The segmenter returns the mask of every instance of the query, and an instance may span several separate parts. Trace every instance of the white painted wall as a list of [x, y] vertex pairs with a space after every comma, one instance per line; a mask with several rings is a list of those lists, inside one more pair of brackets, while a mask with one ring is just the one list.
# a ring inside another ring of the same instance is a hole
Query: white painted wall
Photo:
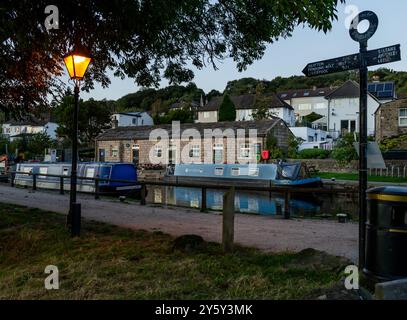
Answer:
[[16, 136], [20, 134], [25, 134], [23, 133], [30, 134], [45, 133], [53, 139], [56, 139], [56, 130], [58, 127], [57, 123], [49, 122], [44, 125], [45, 126], [23, 125], [11, 125], [8, 123], [4, 123], [2, 127], [2, 133], [8, 137], [9, 137], [12, 142]]
[[[328, 129], [334, 131], [341, 132], [341, 120], [355, 121], [355, 132], [359, 132], [359, 127], [358, 123], [359, 119], [359, 98], [343, 98], [341, 99], [333, 99], [329, 101], [329, 110], [330, 112], [328, 116]], [[368, 135], [375, 135], [375, 112], [380, 105], [378, 101], [373, 98], [369, 94], [368, 99], [367, 125], [368, 127]]]
[[154, 123], [153, 118], [146, 112], [130, 112], [125, 114], [123, 113], [117, 113], [112, 115], [112, 120], [117, 120], [118, 122], [118, 126], [121, 127], [132, 126], [153, 125]]
[[[283, 107], [279, 108], [270, 108], [269, 111], [271, 114], [283, 120], [287, 123], [288, 126], [295, 126], [295, 118], [294, 111], [291, 109]], [[253, 115], [254, 109], [240, 109], [236, 111], [236, 121], [249, 121], [253, 120]]]
[[323, 144], [324, 145], [331, 142], [331, 139], [328, 139], [328, 132], [322, 130], [305, 127], [290, 127], [291, 132], [298, 138], [300, 138], [305, 141], [299, 147], [299, 151], [304, 149], [317, 148], [323, 148]]
[[310, 114], [314, 112], [323, 116], [326, 116], [328, 113], [328, 102], [323, 95], [318, 97], [309, 97], [293, 98], [284, 101], [289, 104], [294, 108], [294, 112], [297, 116], [297, 120], [301, 120], [305, 116]]
[[208, 123], [217, 122], [218, 120], [218, 111], [199, 111], [198, 114], [198, 119], [195, 121], [198, 123]]

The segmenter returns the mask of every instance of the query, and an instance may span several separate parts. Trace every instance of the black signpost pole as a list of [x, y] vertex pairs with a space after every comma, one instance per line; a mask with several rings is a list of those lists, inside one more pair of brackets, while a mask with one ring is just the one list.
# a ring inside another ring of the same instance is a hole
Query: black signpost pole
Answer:
[[[319, 76], [349, 70], [359, 69], [360, 73], [360, 94], [359, 117], [359, 267], [361, 271], [364, 267], [365, 261], [365, 237], [366, 233], [365, 226], [367, 218], [367, 201], [366, 196], [368, 175], [367, 174], [368, 161], [367, 160], [368, 134], [367, 130], [368, 106], [368, 67], [383, 64], [389, 63], [401, 60], [401, 53], [399, 44], [370, 51], [367, 50], [368, 41], [376, 32], [379, 23], [377, 15], [371, 11], [363, 11], [353, 20], [349, 32], [352, 39], [360, 44], [360, 53], [327, 60], [310, 63], [304, 68], [303, 73], [309, 77]], [[369, 22], [369, 28], [363, 33], [359, 32], [357, 28], [360, 22], [366, 20]]]
[[365, 226], [367, 215], [366, 211], [367, 209], [367, 202], [366, 198], [367, 182], [368, 177], [367, 172], [367, 113], [368, 81], [368, 70], [365, 55], [367, 51], [367, 41], [360, 42], [360, 96], [359, 119], [359, 268], [363, 269], [365, 258], [365, 232], [366, 234]]

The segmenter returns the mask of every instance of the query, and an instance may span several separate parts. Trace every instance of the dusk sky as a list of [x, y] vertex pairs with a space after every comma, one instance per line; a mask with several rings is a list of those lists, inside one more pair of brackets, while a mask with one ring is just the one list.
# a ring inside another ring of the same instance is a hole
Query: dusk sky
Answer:
[[[377, 32], [369, 42], [369, 50], [401, 43], [402, 58], [406, 57], [407, 43], [407, 21], [406, 17], [407, 9], [407, 1], [403, 0], [349, 0], [346, 5], [338, 5], [338, 21], [334, 22], [332, 30], [327, 34], [299, 26], [293, 34], [291, 38], [281, 39], [276, 43], [269, 45], [262, 59], [249, 66], [247, 70], [241, 73], [237, 71], [235, 63], [231, 60], [227, 60], [218, 64], [219, 70], [215, 71], [211, 66], [201, 70], [194, 70], [195, 76], [194, 82], [207, 93], [212, 89], [223, 91], [228, 81], [246, 77], [271, 80], [277, 76], [301, 75], [303, 68], [308, 63], [358, 52], [358, 44], [351, 39], [345, 26], [345, 22], [350, 13], [345, 13], [346, 6], [356, 5], [360, 11], [369, 10], [375, 11], [379, 18], [379, 26]], [[131, 78], [123, 80], [111, 76], [112, 83], [106, 90], [97, 85], [90, 93], [83, 92], [81, 96], [84, 100], [92, 97], [96, 99], [117, 99], [129, 93], [135, 92], [139, 89]], [[407, 59], [383, 66], [399, 71], [407, 71]], [[168, 81], [162, 81], [161, 87], [168, 86]]]

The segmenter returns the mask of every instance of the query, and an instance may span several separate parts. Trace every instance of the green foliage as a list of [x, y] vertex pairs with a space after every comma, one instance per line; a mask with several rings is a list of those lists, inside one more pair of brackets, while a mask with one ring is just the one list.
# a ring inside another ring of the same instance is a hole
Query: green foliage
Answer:
[[192, 68], [202, 69], [208, 63], [215, 68], [219, 61], [229, 58], [236, 62], [238, 71], [242, 71], [264, 55], [266, 44], [275, 42], [282, 37], [289, 37], [297, 26], [302, 25], [325, 32], [331, 29], [333, 20], [337, 18], [336, 11], [337, 4], [345, 0], [307, 0], [251, 1], [171, 0], [137, 1], [92, 1], [85, 0], [67, 1], [55, 1], [63, 21], [57, 30], [52, 30], [52, 37], [44, 26], [44, 8], [49, 4], [49, 0], [37, 0], [33, 3], [25, 1], [2, 0], [0, 14], [0, 23], [2, 34], [0, 45], [0, 109], [21, 112], [46, 104], [49, 96], [63, 93], [59, 77], [65, 68], [61, 56], [79, 43], [88, 49], [94, 58], [83, 84], [85, 90], [92, 89], [96, 81], [106, 88], [109, 84], [108, 71], [121, 78], [128, 76], [134, 79], [137, 85], [145, 87], [158, 86], [164, 76], [171, 84], [191, 81], [194, 75]]
[[387, 138], [386, 138], [379, 142], [379, 146], [381, 150], [381, 151], [385, 152], [393, 150], [405, 150], [407, 146], [407, 134], [405, 134], [397, 137]]
[[266, 147], [270, 152], [270, 158], [273, 159], [280, 159], [285, 157], [285, 155], [284, 151], [280, 148], [278, 146], [276, 137], [275, 137], [273, 132], [271, 132], [267, 135], [266, 142]]
[[339, 164], [343, 166], [349, 163], [353, 160], [357, 160], [358, 158], [357, 153], [353, 145], [354, 139], [354, 134], [352, 133], [348, 133], [338, 140], [336, 145], [332, 152], [332, 158], [336, 160]]
[[[79, 135], [79, 139], [82, 146], [93, 146], [95, 139], [104, 129], [108, 129], [110, 126], [111, 118], [111, 111], [106, 100], [98, 101], [91, 99], [87, 101], [80, 100], [79, 105], [78, 125]], [[71, 139], [73, 123], [74, 97], [72, 96], [65, 96], [60, 104], [55, 108], [54, 113], [58, 124], [57, 133], [58, 136], [70, 141]]]
[[193, 121], [193, 114], [194, 113], [189, 110], [185, 109], [178, 109], [174, 110], [170, 110], [166, 115], [162, 116], [160, 116], [156, 115], [154, 118], [155, 124], [170, 124], [174, 121], [180, 121], [180, 123], [192, 123]]
[[289, 135], [288, 148], [288, 152], [287, 154], [288, 158], [293, 159], [297, 158], [298, 156], [298, 150], [299, 146], [305, 141], [301, 138], [297, 137], [293, 135]]
[[8, 144], [8, 150], [9, 154], [13, 154], [17, 156], [15, 153], [17, 149], [19, 153], [24, 153], [25, 159], [42, 159], [45, 153], [45, 149], [50, 148], [54, 148], [57, 146], [57, 142], [49, 137], [46, 133], [41, 132], [36, 134], [22, 134], [21, 137], [15, 139]]
[[[349, 71], [315, 77], [296, 76], [286, 77], [277, 77], [270, 81], [266, 80], [260, 80], [252, 78], [244, 78], [228, 82], [224, 92], [232, 95], [255, 94], [257, 85], [260, 83], [264, 86], [264, 93], [270, 93], [294, 89], [303, 89], [316, 87], [318, 88], [322, 88], [331, 86], [336, 87], [341, 85], [349, 79], [358, 82], [359, 80], [357, 71]], [[389, 69], [382, 68], [374, 71], [369, 71], [369, 80], [372, 81], [374, 76], [379, 76], [380, 81], [394, 81], [398, 93], [407, 93], [407, 72], [401, 71], [396, 71]]]
[[[173, 85], [159, 89], [145, 88], [133, 93], [124, 96], [117, 100], [117, 111], [121, 112], [125, 111], [129, 112], [134, 111], [150, 111], [154, 114], [168, 111], [168, 107], [172, 104], [180, 101], [187, 105], [188, 105], [193, 101], [200, 101], [201, 97], [205, 98], [205, 92], [201, 89], [191, 82], [187, 86]], [[218, 93], [216, 90], [212, 90], [210, 94], [214, 94]]]
[[330, 151], [321, 149], [302, 149], [298, 154], [297, 158], [300, 159], [327, 159], [330, 155]]
[[274, 116], [276, 116], [270, 110], [270, 106], [272, 105], [273, 97], [273, 96], [264, 94], [265, 87], [263, 83], [264, 82], [257, 83], [256, 90], [254, 108], [253, 114], [252, 115], [254, 120], [260, 120], [269, 119]]
[[219, 108], [218, 115], [219, 113], [219, 121], [223, 122], [224, 121], [235, 121], [236, 119], [236, 109], [234, 104], [230, 98], [230, 96], [226, 94], [225, 96], [224, 94], [223, 100]]

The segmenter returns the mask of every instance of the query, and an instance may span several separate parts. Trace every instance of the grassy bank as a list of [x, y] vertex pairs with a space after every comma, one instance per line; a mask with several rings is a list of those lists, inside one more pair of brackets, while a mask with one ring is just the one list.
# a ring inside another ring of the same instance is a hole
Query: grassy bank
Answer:
[[[324, 179], [329, 179], [334, 178], [338, 180], [349, 180], [354, 181], [358, 180], [358, 174], [356, 173], [337, 173], [325, 172], [321, 172], [315, 175]], [[382, 176], [369, 176], [368, 179], [369, 181], [378, 182], [399, 183], [407, 183], [407, 178], [386, 177]]]
[[[327, 255], [315, 256], [309, 251], [297, 254], [265, 254], [253, 249], [238, 248], [234, 254], [223, 254], [218, 244], [209, 243], [201, 249], [187, 252], [173, 249], [173, 237], [158, 232], [134, 231], [96, 222], [84, 221], [82, 238], [71, 239], [64, 226], [66, 217], [53, 213], [11, 205], [0, 204], [0, 299], [180, 299], [236, 299], [240, 298], [257, 299], [290, 299], [307, 297], [315, 288], [328, 287], [337, 282], [340, 276], [344, 261]], [[44, 285], [44, 270], [47, 265], [55, 265], [59, 268], [60, 280], [60, 290], [45, 290]]]

